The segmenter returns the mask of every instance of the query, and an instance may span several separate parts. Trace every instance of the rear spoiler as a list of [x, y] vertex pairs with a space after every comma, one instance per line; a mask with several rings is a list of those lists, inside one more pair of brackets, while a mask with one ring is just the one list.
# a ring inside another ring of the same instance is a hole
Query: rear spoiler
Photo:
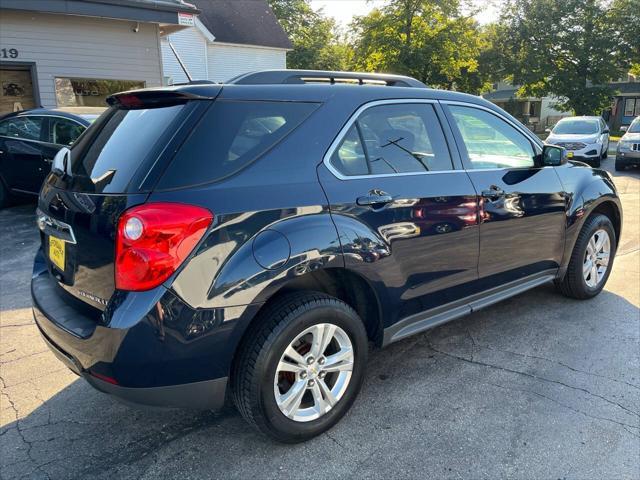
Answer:
[[128, 109], [155, 107], [167, 106], [181, 104], [185, 103], [190, 100], [213, 100], [218, 96], [222, 89], [221, 85], [206, 83], [194, 82], [183, 86], [179, 86], [162, 88], [154, 88], [134, 90], [117, 93], [108, 97], [105, 101], [111, 106]]

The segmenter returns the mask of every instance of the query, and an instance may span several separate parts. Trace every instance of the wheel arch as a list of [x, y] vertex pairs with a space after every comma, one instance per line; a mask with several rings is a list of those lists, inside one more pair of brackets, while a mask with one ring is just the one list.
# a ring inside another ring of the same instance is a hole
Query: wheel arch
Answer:
[[587, 219], [597, 214], [602, 214], [608, 217], [611, 221], [613, 225], [616, 238], [616, 245], [618, 245], [622, 231], [622, 210], [621, 203], [614, 190], [609, 193], [593, 197], [587, 197], [589, 200], [583, 197], [582, 201], [576, 209], [569, 213], [564, 255], [561, 267], [558, 273], [558, 279], [564, 278], [568, 267], [571, 256], [579, 235]]
[[618, 204], [611, 200], [604, 200], [592, 208], [586, 218], [588, 218], [596, 214], [602, 214], [608, 217], [611, 221], [613, 225], [616, 238], [616, 244], [618, 245], [620, 240], [622, 224], [621, 210]]
[[326, 268], [312, 271], [291, 279], [280, 284], [277, 290], [273, 291], [268, 298], [245, 327], [239, 342], [239, 345], [261, 320], [262, 313], [271, 305], [284, 296], [296, 292], [320, 292], [342, 300], [355, 310], [364, 324], [369, 340], [379, 347], [382, 343], [383, 333], [382, 311], [379, 299], [372, 285], [359, 274], [344, 268]]

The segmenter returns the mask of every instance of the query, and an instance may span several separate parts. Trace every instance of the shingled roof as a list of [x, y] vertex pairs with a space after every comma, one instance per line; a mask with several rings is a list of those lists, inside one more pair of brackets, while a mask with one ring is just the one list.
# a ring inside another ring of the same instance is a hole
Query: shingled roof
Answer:
[[217, 42], [271, 47], [287, 49], [292, 49], [292, 44], [269, 6], [266, 0], [189, 0], [190, 3], [194, 3], [201, 12], [198, 18], [214, 36]]
[[0, 9], [8, 9], [62, 14], [100, 17], [172, 24], [179, 24], [178, 13], [198, 14], [198, 10], [193, 6], [191, 1], [177, 0], [0, 0]]

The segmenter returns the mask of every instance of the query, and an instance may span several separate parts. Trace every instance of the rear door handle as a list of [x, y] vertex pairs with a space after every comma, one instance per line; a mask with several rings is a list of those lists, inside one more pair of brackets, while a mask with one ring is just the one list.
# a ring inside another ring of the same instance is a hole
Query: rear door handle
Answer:
[[505, 191], [501, 189], [501, 188], [494, 185], [495, 186], [491, 186], [488, 190], [484, 190], [481, 192], [481, 196], [485, 198], [492, 199], [505, 196]]
[[392, 196], [383, 192], [378, 193], [371, 193], [368, 195], [362, 196], [357, 198], [356, 203], [361, 206], [371, 206], [384, 205], [392, 202], [393, 198]]

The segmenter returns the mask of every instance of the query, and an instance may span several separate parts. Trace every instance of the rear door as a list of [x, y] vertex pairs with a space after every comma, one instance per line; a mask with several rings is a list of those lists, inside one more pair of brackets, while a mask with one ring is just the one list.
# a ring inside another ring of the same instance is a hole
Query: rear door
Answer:
[[70, 147], [86, 129], [87, 127], [74, 120], [62, 117], [48, 116], [46, 127], [46, 136], [41, 147], [42, 155], [42, 167], [37, 178], [34, 178], [34, 186], [38, 192], [41, 185], [51, 169], [54, 157], [62, 147]]
[[319, 170], [319, 176], [330, 203], [333, 218], [339, 232], [347, 268], [358, 272], [378, 286], [386, 297], [381, 300], [388, 313], [385, 319], [388, 326], [399, 319], [463, 297], [466, 291], [452, 287], [477, 280], [478, 240], [476, 192], [468, 176], [459, 166], [459, 160], [448, 147], [438, 113], [440, 108], [435, 102], [422, 100], [388, 100], [373, 103], [360, 108], [343, 129], [331, 146]]
[[479, 274], [485, 289], [523, 278], [528, 275], [555, 272], [562, 259], [566, 218], [565, 213], [566, 204], [562, 185], [553, 167], [539, 167], [536, 161], [542, 149], [531, 140], [521, 127], [490, 109], [469, 104], [455, 103], [444, 105], [462, 155], [465, 167], [480, 196], [480, 249]]
[[37, 193], [42, 179], [46, 173], [42, 158], [43, 141], [46, 137], [46, 118], [41, 116], [24, 116], [8, 118], [0, 123], [0, 156], [2, 176], [9, 188], [26, 192]]

